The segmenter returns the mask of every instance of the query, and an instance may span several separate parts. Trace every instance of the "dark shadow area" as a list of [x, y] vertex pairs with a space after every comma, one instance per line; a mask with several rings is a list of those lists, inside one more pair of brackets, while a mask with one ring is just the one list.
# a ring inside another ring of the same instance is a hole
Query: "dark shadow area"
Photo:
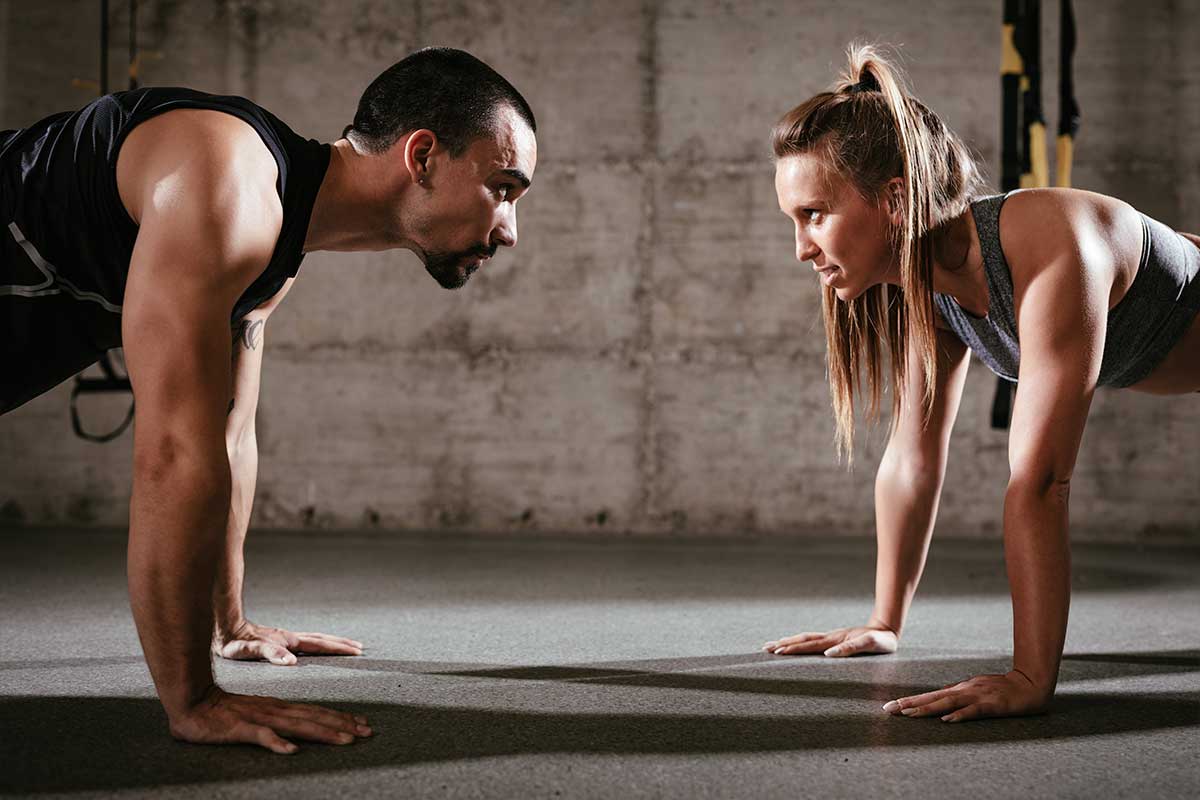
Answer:
[[1144, 653], [1094, 653], [1068, 654], [1064, 655], [1064, 661], [1124, 665], [1136, 665], [1169, 668], [1165, 670], [1155, 670], [1154, 672], [1172, 671], [1179, 672], [1190, 671], [1194, 668], [1200, 670], [1200, 650], [1186, 650], [1184, 651], [1164, 651]]
[[310, 774], [492, 757], [575, 753], [580, 754], [661, 755], [782, 752], [820, 749], [974, 745], [1078, 739], [1115, 734], [1200, 726], [1200, 692], [1169, 694], [1081, 694], [1062, 696], [1048, 716], [947, 725], [934, 719], [912, 720], [879, 715], [736, 716], [621, 713], [603, 714], [540, 713], [499, 709], [334, 703], [341, 708], [367, 715], [378, 735], [350, 747], [306, 745], [297, 756], [280, 757], [249, 746], [199, 747], [180, 744], [169, 739], [161, 710], [154, 700], [97, 697], [7, 698], [0, 700], [0, 727], [5, 732], [0, 749], [0, 791], [28, 793], [140, 788]]
[[[489, 680], [520, 681], [580, 682], [718, 692], [888, 700], [929, 691], [948, 683], [981, 674], [1006, 672], [1010, 665], [1008, 658], [912, 659], [890, 656], [875, 656], [835, 661], [816, 656], [774, 656], [763, 652], [711, 656], [588, 664], [544, 665], [492, 665], [439, 663], [361, 658], [338, 660], [336, 667], [382, 673], [437, 675]], [[1187, 650], [1144, 653], [1066, 654], [1059, 679], [1059, 689], [1073, 682], [1185, 673], [1200, 670], [1200, 651]], [[758, 675], [715, 675], [719, 670], [754, 667]], [[826, 680], [832, 669], [846, 675], [846, 679]], [[813, 670], [820, 676], [815, 680], [797, 677]], [[305, 658], [300, 663], [318, 665], [322, 660]]]

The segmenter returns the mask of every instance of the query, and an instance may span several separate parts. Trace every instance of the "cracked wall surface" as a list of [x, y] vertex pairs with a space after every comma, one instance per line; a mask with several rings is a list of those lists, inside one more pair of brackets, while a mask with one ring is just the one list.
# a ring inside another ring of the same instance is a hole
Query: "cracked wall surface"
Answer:
[[[994, 180], [998, 176], [1000, 0], [869, 1], [512, 2], [159, 0], [138, 4], [143, 81], [249, 96], [307, 136], [332, 141], [352, 116], [360, 91], [379, 71], [420, 45], [465, 47], [500, 70], [525, 94], [539, 118], [539, 160], [534, 189], [519, 206], [520, 245], [499, 255], [459, 293], [440, 290], [410, 253], [310, 254], [295, 287], [268, 326], [259, 421], [260, 468], [255, 526], [706, 535], [871, 533], [872, 483], [883, 435], [861, 436], [852, 473], [837, 462], [825, 380], [818, 291], [809, 267], [795, 263], [790, 226], [776, 206], [766, 133], [781, 113], [831, 82], [851, 38], [898, 44], [915, 91], [969, 142]], [[1074, 169], [1075, 185], [1118, 196], [1178, 229], [1200, 231], [1200, 17], [1184, 2], [1126, 3], [1080, 2], [1076, 85], [1084, 119]], [[1161, 398], [1101, 390], [1095, 399], [1071, 494], [1074, 536], [1113, 538], [1200, 537], [1200, 406], [1195, 397]], [[0, 523], [124, 525], [130, 481], [131, 434], [105, 446], [81, 442], [71, 434], [65, 385], [0, 419]], [[85, 0], [0, 1], [0, 128], [14, 128], [90, 100], [99, 56], [97, 4]], [[938, 529], [960, 536], [997, 536], [1007, 473], [1007, 436], [988, 427], [994, 378], [975, 361], [955, 434]], [[1057, 14], [1044, 9], [1045, 106], [1051, 131], [1057, 116]], [[124, 82], [128, 3], [113, 0], [110, 82]], [[98, 429], [121, 417], [124, 400], [96, 398], [83, 411]]]

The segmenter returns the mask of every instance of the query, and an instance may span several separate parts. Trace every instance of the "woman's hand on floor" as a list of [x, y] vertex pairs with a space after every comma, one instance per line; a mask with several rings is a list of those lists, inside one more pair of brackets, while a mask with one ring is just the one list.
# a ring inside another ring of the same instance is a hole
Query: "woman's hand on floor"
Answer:
[[880, 624], [869, 623], [865, 626], [839, 629], [822, 633], [804, 633], [765, 643], [763, 649], [777, 655], [820, 654], [830, 657], [843, 657], [857, 655], [894, 653], [898, 647], [898, 636], [894, 631]]
[[258, 625], [248, 621], [244, 621], [229, 633], [219, 633], [214, 637], [213, 652], [217, 655], [232, 660], [265, 660], [277, 665], [289, 666], [297, 664], [296, 654], [321, 655], [362, 655], [363, 644], [347, 638], [319, 633], [296, 633], [283, 629]]
[[185, 711], [170, 715], [170, 733], [177, 739], [191, 743], [206, 744], [253, 743], [281, 754], [293, 754], [299, 748], [285, 737], [341, 745], [348, 744], [373, 734], [364, 717], [307, 704], [295, 704], [268, 697], [231, 694], [213, 685], [198, 703]]
[[943, 722], [958, 722], [982, 718], [1030, 715], [1045, 711], [1053, 695], [1053, 686], [1048, 689], [1036, 685], [1021, 672], [1015, 670], [1005, 674], [981, 675], [936, 691], [894, 700], [884, 705], [883, 709], [891, 714], [913, 717], [939, 716]]

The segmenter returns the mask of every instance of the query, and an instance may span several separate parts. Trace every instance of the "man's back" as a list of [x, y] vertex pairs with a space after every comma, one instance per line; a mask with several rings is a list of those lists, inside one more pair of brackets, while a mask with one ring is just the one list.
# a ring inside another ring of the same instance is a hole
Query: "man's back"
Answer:
[[[116, 172], [117, 160], [127, 136], [143, 123], [165, 113], [183, 109], [206, 109], [232, 115], [253, 128], [274, 159], [278, 170], [276, 188], [283, 207], [283, 226], [270, 263], [238, 299], [232, 315], [235, 321], [275, 293], [299, 269], [309, 217], [328, 162], [328, 146], [300, 138], [274, 116], [244, 98], [216, 96], [179, 88], [149, 88], [105, 96], [78, 111], [51, 116], [21, 130], [5, 132], [0, 154], [0, 246], [0, 302], [4, 307], [5, 344], [0, 345], [0, 355], [14, 372], [35, 372], [34, 380], [21, 387], [6, 385], [0, 393], [0, 413], [11, 409], [95, 361], [105, 349], [121, 346], [121, 316], [130, 261], [139, 229], [121, 201]], [[34, 318], [43, 324], [31, 328]]]

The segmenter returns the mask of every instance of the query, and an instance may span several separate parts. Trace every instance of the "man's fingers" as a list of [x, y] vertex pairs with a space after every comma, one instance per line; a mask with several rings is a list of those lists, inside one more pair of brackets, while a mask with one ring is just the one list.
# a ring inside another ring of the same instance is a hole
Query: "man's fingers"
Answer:
[[224, 645], [221, 650], [221, 656], [227, 659], [238, 660], [258, 660], [262, 658], [260, 650], [260, 643], [243, 640], [235, 640]]
[[356, 739], [353, 733], [325, 725], [313, 719], [284, 715], [264, 709], [252, 712], [248, 715], [259, 725], [266, 726], [277, 734], [306, 740], [339, 745], [350, 744]]
[[351, 646], [360, 650], [364, 648], [363, 643], [349, 638], [321, 633], [313, 632], [301, 632], [294, 635], [301, 639], [318, 639], [335, 642]]
[[268, 726], [248, 724], [243, 727], [249, 735], [244, 740], [251, 743], [255, 743], [276, 753], [288, 755], [293, 754], [299, 749], [296, 745], [282, 738]]
[[321, 634], [296, 634], [298, 641], [296, 651], [308, 654], [343, 655], [357, 656], [362, 654], [362, 645], [351, 640], [335, 637], [325, 636]]
[[287, 648], [282, 646], [270, 644], [263, 644], [260, 649], [263, 657], [271, 663], [276, 665], [285, 666], [293, 666], [297, 664], [297, 657]]
[[236, 640], [225, 645], [221, 650], [222, 657], [233, 660], [266, 660], [273, 664], [285, 666], [291, 666], [297, 663], [296, 657], [286, 647], [257, 640]]
[[303, 704], [284, 704], [271, 710], [279, 716], [314, 721], [327, 727], [361, 736], [370, 736], [372, 732], [365, 718], [318, 706]]

